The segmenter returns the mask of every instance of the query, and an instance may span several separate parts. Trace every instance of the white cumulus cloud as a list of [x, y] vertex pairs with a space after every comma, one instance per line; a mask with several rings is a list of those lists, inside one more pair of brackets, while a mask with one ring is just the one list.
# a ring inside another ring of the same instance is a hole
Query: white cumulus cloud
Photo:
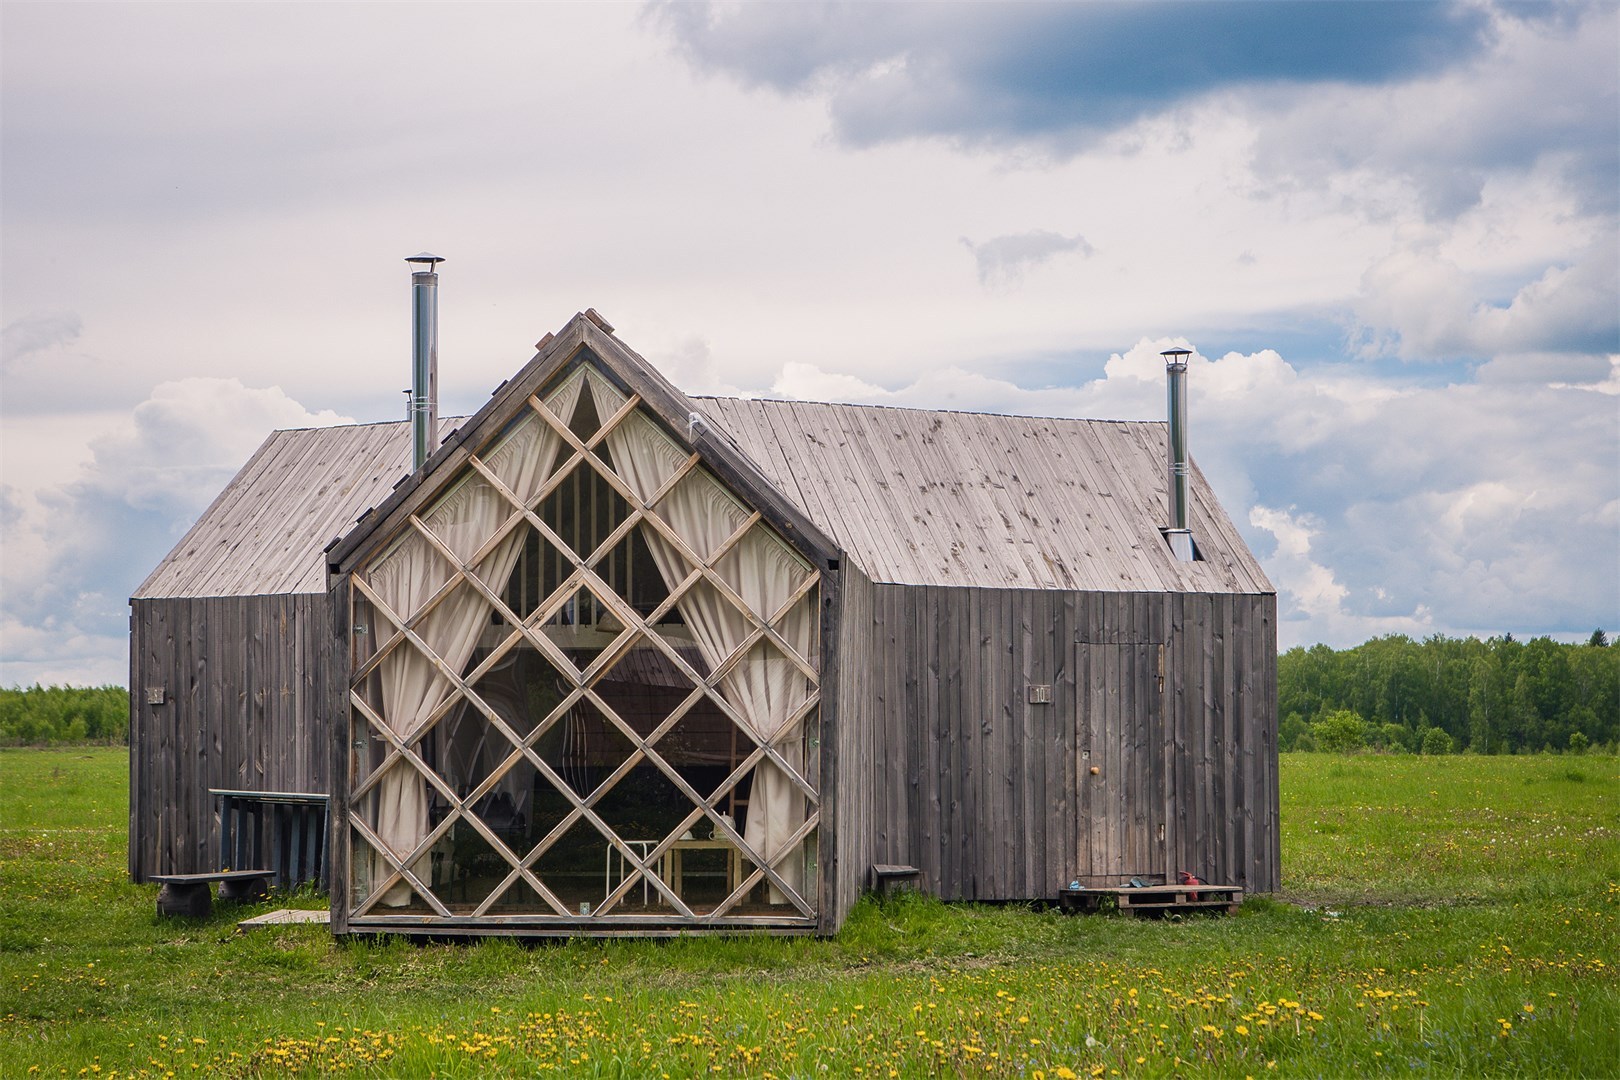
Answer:
[[92, 457], [72, 481], [25, 493], [12, 485], [5, 491], [7, 510], [0, 522], [6, 557], [0, 572], [0, 684], [61, 681], [122, 682], [127, 666], [127, 598], [273, 428], [326, 426], [349, 420], [330, 411], [311, 412], [276, 387], [249, 388], [236, 379], [188, 378], [159, 384], [119, 428], [91, 440]]
[[[1195, 352], [1190, 361], [1192, 453], [1279, 588], [1282, 646], [1325, 641], [1343, 647], [1379, 633], [1544, 633], [1614, 623], [1620, 606], [1620, 477], [1613, 467], [1618, 444], [1615, 399], [1603, 381], [1575, 385], [1530, 381], [1465, 382], [1441, 386], [1395, 382], [1352, 367], [1299, 370], [1273, 349], [1211, 358]], [[1045, 415], [1159, 420], [1164, 408], [1162, 349], [1190, 344], [1183, 339], [1146, 340], [1110, 358], [1102, 377], [1077, 386], [1032, 390], [976, 373], [947, 368], [900, 387], [879, 387], [853, 374], [801, 364], [784, 367], [772, 390], [781, 396]]]

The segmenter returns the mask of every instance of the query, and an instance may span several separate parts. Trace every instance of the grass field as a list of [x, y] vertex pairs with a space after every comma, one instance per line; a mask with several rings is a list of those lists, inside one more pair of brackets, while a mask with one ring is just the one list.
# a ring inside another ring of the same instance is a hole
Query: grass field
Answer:
[[1614, 966], [1620, 911], [1620, 779], [1615, 758], [1283, 757], [1285, 900], [1252, 899], [1237, 917], [1160, 922], [909, 901], [861, 905], [839, 938], [576, 942], [525, 947], [500, 940], [471, 945], [335, 944], [322, 927], [289, 927], [239, 934], [230, 909], [201, 924], [156, 919], [153, 887], [129, 885], [123, 870], [127, 779], [121, 750], [0, 751], [0, 1076], [570, 1075], [643, 1076], [1145, 1076], [1614, 1075], [1620, 1071], [1620, 983]]

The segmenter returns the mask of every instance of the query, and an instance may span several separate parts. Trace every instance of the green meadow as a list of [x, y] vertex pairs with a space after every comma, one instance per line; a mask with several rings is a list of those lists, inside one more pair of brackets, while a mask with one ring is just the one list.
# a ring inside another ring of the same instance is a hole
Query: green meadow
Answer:
[[946, 905], [916, 897], [861, 905], [835, 940], [764, 938], [417, 945], [401, 941], [336, 943], [318, 926], [238, 932], [236, 919], [281, 905], [318, 906], [311, 895], [243, 909], [220, 905], [208, 922], [164, 921], [154, 914], [155, 887], [130, 885], [124, 870], [127, 803], [123, 749], [0, 750], [0, 1076], [537, 1076], [1012, 1076], [1612, 1076], [1620, 1071], [1620, 979], [1616, 972], [1620, 901], [1620, 763], [1611, 756], [1447, 757], [1284, 754], [1282, 768], [1284, 895], [1250, 899], [1237, 916], [1154, 920], [1009, 907]]

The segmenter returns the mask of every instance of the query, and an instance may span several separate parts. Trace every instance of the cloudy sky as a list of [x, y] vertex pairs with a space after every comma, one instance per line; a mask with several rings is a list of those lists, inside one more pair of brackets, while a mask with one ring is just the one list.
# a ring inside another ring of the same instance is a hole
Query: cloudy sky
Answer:
[[1193, 347], [1193, 452], [1279, 588], [1282, 644], [1351, 644], [1380, 633], [1585, 634], [1620, 627], [1620, 10], [1614, 4], [1232, 3], [1185, 4], [4, 5], [0, 10], [0, 364], [0, 683], [124, 681], [128, 595], [271, 428], [400, 417], [409, 364], [407, 253], [443, 254], [442, 411], [470, 412], [573, 312], [594, 305], [686, 390], [1059, 415], [1160, 418], [1163, 347]]

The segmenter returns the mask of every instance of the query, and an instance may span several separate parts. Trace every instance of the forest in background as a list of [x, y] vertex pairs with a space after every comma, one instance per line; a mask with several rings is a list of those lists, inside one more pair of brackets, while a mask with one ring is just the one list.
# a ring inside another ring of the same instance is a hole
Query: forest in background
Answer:
[[26, 688], [0, 688], [0, 745], [43, 745], [66, 742], [110, 742], [127, 743], [130, 711], [128, 691], [119, 686], [83, 687], [37, 686]]
[[1384, 636], [1341, 651], [1322, 645], [1289, 649], [1278, 658], [1280, 750], [1351, 750], [1362, 748], [1448, 753], [1458, 751], [1492, 754], [1613, 748], [1620, 739], [1620, 649], [1599, 629], [1583, 644], [1562, 644], [1542, 636], [1523, 643], [1510, 634], [1487, 639], [1434, 636], [1418, 642], [1403, 635]]
[[[1620, 649], [1599, 629], [1583, 644], [1561, 644], [1543, 636], [1522, 643], [1510, 635], [1486, 639], [1435, 636], [1419, 641], [1400, 635], [1382, 637], [1339, 651], [1324, 645], [1291, 648], [1278, 657], [1280, 750], [1353, 751], [1359, 749], [1435, 753], [1470, 752], [1490, 754], [1616, 748], [1620, 743]], [[80, 741], [127, 742], [129, 703], [127, 690], [116, 686], [89, 688], [35, 686], [0, 690], [0, 745], [36, 745]]]

